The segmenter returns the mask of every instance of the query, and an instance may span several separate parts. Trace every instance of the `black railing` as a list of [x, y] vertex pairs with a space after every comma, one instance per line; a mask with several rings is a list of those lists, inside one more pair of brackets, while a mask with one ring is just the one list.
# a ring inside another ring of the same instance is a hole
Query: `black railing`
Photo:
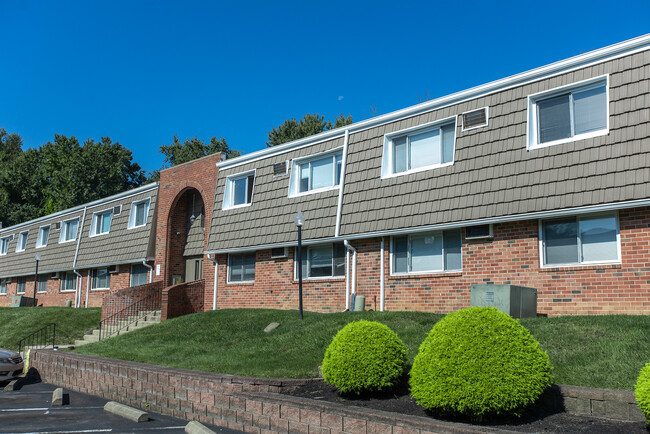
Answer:
[[21, 355], [25, 351], [34, 348], [47, 348], [51, 346], [54, 349], [56, 333], [56, 323], [50, 323], [22, 339], [18, 343], [18, 351]]
[[147, 312], [151, 313], [160, 309], [161, 303], [161, 292], [156, 292], [133, 302], [124, 308], [100, 321], [99, 328], [99, 340], [110, 337], [145, 317]]

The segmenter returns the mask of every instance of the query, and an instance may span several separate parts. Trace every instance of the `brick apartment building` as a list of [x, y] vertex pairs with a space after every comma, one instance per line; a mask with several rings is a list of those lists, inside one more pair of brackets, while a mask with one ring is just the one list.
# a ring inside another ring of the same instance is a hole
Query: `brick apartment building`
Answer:
[[[305, 310], [332, 312], [350, 308], [356, 294], [365, 296], [366, 309], [447, 312], [469, 306], [471, 283], [514, 284], [538, 288], [538, 312], [551, 315], [620, 313], [647, 314], [650, 308], [650, 34], [480, 86], [320, 134], [225, 161], [214, 155], [162, 171], [160, 183], [0, 230], [0, 305], [7, 305], [25, 280], [33, 286], [34, 253], [42, 250], [42, 268], [50, 278], [38, 303], [59, 304], [70, 298], [76, 306], [101, 304], [101, 293], [152, 280], [168, 285], [185, 281], [204, 280], [204, 309], [247, 307], [295, 309], [298, 305], [295, 249], [298, 232], [292, 218], [299, 210], [305, 215], [303, 261]], [[48, 246], [37, 247], [45, 225], [52, 227]], [[80, 220], [75, 238], [70, 241], [71, 219]], [[112, 223], [104, 214], [112, 209]], [[148, 203], [144, 221], [142, 204]], [[106, 221], [111, 230], [102, 233]]]

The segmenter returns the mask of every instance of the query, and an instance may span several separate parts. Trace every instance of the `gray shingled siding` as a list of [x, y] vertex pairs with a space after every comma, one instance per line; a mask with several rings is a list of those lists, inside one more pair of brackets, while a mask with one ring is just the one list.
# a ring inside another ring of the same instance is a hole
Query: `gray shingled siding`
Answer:
[[[501, 216], [646, 198], [650, 198], [650, 158], [647, 154], [647, 144], [650, 139], [650, 52], [646, 51], [481, 98], [350, 135], [341, 228], [341, 236]], [[527, 151], [526, 145], [527, 115], [527, 95], [610, 73], [610, 135]], [[456, 134], [455, 162], [452, 166], [381, 180], [381, 170], [384, 134], [442, 119], [489, 105], [489, 126], [463, 132], [458, 118]]]
[[[72, 269], [77, 241], [59, 243], [60, 229], [55, 231], [55, 223], [70, 220], [78, 217], [80, 228], [83, 210], [72, 213], [49, 220], [42, 221], [33, 225], [28, 225], [15, 231], [1, 231], [0, 237], [4, 237], [13, 233], [14, 238], [9, 247], [8, 254], [0, 257], [0, 277], [34, 274], [35, 268], [35, 254], [40, 252], [41, 256], [39, 263], [39, 273], [45, 273]], [[36, 249], [39, 228], [51, 224], [48, 243], [46, 247]], [[26, 250], [18, 253], [15, 251], [19, 233], [29, 229]], [[77, 239], [79, 235], [78, 230]]]
[[[149, 251], [150, 237], [155, 236], [152, 230], [155, 226], [154, 216], [157, 198], [157, 188], [133, 196], [105, 203], [88, 209], [77, 261], [77, 268], [86, 268], [102, 264], [110, 264], [120, 262], [136, 261], [155, 256], [153, 251]], [[93, 213], [108, 209], [121, 204], [123, 209], [119, 215], [114, 215], [109, 233], [92, 237], [89, 237]], [[146, 225], [138, 228], [128, 229], [128, 224], [131, 211], [131, 203], [151, 198]]]
[[[343, 137], [277, 155], [270, 158], [236, 167], [219, 170], [208, 250], [220, 250], [252, 246], [294, 242], [297, 236], [293, 218], [300, 209], [306, 217], [306, 223], [303, 229], [304, 239], [313, 239], [333, 237], [334, 233], [339, 189], [292, 198], [288, 198], [290, 174], [277, 177], [273, 177], [273, 164], [322, 152], [343, 146]], [[226, 176], [256, 169], [252, 206], [222, 211], [222, 206]]]
[[201, 223], [203, 219], [203, 213], [199, 213], [194, 221], [190, 226], [187, 237], [183, 252], [183, 256], [202, 255], [204, 250], [204, 238], [205, 230]]

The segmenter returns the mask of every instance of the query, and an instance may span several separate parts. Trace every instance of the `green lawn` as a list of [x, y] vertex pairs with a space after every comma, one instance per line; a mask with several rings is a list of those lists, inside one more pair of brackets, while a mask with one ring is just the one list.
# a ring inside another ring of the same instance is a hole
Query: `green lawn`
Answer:
[[22, 307], [18, 308], [6, 307], [0, 307], [0, 348], [18, 350], [18, 341], [50, 323], [56, 323], [56, 338], [55, 342], [57, 345], [74, 343], [74, 339], [81, 339], [88, 330], [98, 327], [102, 310], [98, 308], [79, 309], [60, 307]]
[[[81, 353], [175, 367], [229, 374], [268, 377], [316, 377], [325, 350], [335, 333], [348, 322], [362, 318], [383, 322], [396, 332], [407, 345], [409, 362], [413, 360], [420, 344], [433, 325], [442, 315], [413, 312], [371, 312], [324, 314], [306, 313], [304, 321], [300, 321], [297, 312], [266, 310], [241, 309], [208, 312], [177, 318], [101, 342], [84, 346], [74, 350]], [[536, 318], [521, 321], [536, 337], [550, 356], [556, 383], [615, 389], [632, 390], [640, 369], [650, 358], [650, 316], [595, 316], [590, 317]], [[279, 328], [268, 334], [263, 332], [264, 327], [274, 321], [281, 323]]]

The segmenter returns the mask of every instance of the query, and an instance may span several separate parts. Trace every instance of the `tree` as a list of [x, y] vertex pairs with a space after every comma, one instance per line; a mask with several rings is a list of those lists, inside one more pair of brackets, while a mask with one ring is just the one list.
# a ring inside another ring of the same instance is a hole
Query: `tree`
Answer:
[[349, 114], [346, 118], [342, 113], [334, 121], [333, 125], [331, 120], [325, 121], [324, 116], [317, 114], [306, 114], [299, 122], [294, 118], [286, 120], [276, 128], [272, 126], [272, 130], [268, 134], [269, 141], [265, 143], [269, 147], [296, 140], [326, 131], [333, 128], [337, 128], [353, 123], [352, 118]]

